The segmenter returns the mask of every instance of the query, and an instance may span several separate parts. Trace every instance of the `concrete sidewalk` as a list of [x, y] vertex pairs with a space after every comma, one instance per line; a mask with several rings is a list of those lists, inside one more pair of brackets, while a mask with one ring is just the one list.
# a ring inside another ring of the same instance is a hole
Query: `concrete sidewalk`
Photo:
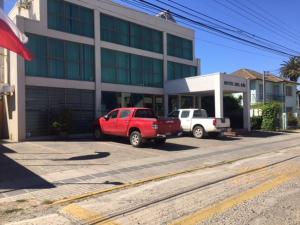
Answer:
[[[8, 202], [23, 199], [35, 199], [41, 202], [46, 201], [52, 202], [66, 197], [109, 188], [128, 183], [153, 177], [177, 172], [185, 169], [204, 166], [251, 156], [284, 149], [288, 146], [296, 146], [300, 144], [298, 133], [274, 136], [266, 138], [252, 137], [217, 140], [210, 139], [198, 140], [190, 137], [186, 137], [168, 140], [168, 144], [160, 148], [154, 148], [150, 146], [140, 149], [133, 148], [125, 142], [110, 140], [105, 142], [83, 141], [57, 142], [31, 142], [3, 144], [1, 148], [2, 156], [0, 160], [2, 167], [1, 177], [6, 179], [0, 179], [0, 202]], [[8, 173], [7, 166], [11, 168]]]

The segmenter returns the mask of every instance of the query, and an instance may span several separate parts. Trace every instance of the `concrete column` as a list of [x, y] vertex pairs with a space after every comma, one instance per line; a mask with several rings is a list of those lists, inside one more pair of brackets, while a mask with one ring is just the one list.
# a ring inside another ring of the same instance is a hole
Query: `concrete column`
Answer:
[[[163, 32], [163, 82], [165, 87], [165, 81], [166, 83], [168, 79], [168, 75], [167, 54], [167, 33], [165, 32]], [[163, 101], [164, 107], [164, 115], [167, 116], [169, 112], [168, 111], [168, 96], [165, 92], [164, 97], [164, 103]]]
[[222, 118], [224, 117], [223, 100], [223, 86], [222, 82], [223, 82], [221, 74], [217, 75], [216, 74], [215, 85], [214, 95], [215, 101], [215, 117], [218, 118]]
[[202, 96], [198, 96], [198, 106], [200, 110], [202, 107]]
[[95, 35], [94, 39], [95, 43], [95, 88], [95, 116], [96, 118], [100, 116], [101, 114], [101, 100], [102, 96], [101, 89], [101, 58], [100, 35], [101, 30], [100, 29], [100, 13], [98, 10], [94, 10], [94, 29]]
[[164, 102], [163, 100], [164, 108], [164, 115], [166, 118], [169, 112], [168, 111], [168, 95], [166, 94], [164, 94]]
[[250, 97], [251, 99], [250, 92], [250, 83], [248, 79], [246, 84], [247, 88], [247, 92], [244, 92], [243, 95], [243, 113], [244, 129], [245, 129], [249, 131], [251, 130], [250, 113]]
[[[13, 95], [6, 97], [6, 110], [8, 121], [8, 132], [9, 138], [13, 141], [23, 141], [26, 137], [26, 121], [25, 99], [26, 101], [25, 94], [25, 62], [23, 58], [15, 53], [10, 52], [9, 57], [9, 61], [10, 85], [15, 85], [15, 91]], [[22, 31], [24, 31], [24, 19], [20, 17], [16, 17], [16, 23], [17, 27]]]

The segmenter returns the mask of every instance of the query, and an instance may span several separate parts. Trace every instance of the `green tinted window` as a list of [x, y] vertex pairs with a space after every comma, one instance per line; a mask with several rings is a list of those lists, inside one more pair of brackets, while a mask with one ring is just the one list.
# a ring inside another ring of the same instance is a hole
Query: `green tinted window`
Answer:
[[65, 1], [59, 0], [48, 0], [48, 28], [57, 30], [70, 33], [81, 35], [89, 37], [94, 37], [94, 19], [93, 10], [74, 4]]
[[167, 45], [167, 49], [168, 55], [181, 58], [192, 60], [193, 58], [193, 42], [190, 40], [179, 37], [169, 34], [167, 36], [167, 40], [168, 44]]
[[168, 62], [168, 80], [180, 79], [183, 78], [187, 77], [196, 76], [197, 74], [197, 67], [195, 66], [193, 66], [182, 64], [172, 62]]
[[75, 80], [81, 80], [92, 81], [95, 79], [94, 64], [94, 47], [87, 45], [71, 42], [55, 39], [32, 34], [27, 34], [29, 38], [29, 41], [27, 45], [28, 49], [32, 51], [35, 56], [32, 61], [26, 61], [25, 66], [26, 75], [31, 76], [49, 77], [56, 78]]
[[102, 49], [101, 54], [102, 82], [110, 83], [123, 84], [135, 85], [139, 86], [158, 87], [163, 87], [163, 64], [161, 60], [154, 59], [126, 53], [106, 49]]
[[120, 44], [136, 48], [150, 51], [159, 53], [163, 53], [163, 37], [162, 32], [133, 23], [114, 17], [103, 14], [101, 14], [101, 40], [118, 44]]

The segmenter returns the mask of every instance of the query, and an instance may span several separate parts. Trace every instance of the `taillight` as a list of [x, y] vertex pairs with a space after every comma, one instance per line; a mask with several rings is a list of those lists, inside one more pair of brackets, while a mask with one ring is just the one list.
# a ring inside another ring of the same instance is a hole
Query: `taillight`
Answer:
[[158, 124], [154, 123], [153, 125], [152, 123], [152, 127], [154, 130], [158, 130]]
[[213, 119], [213, 126], [216, 126], [217, 124], [217, 120], [215, 119]]

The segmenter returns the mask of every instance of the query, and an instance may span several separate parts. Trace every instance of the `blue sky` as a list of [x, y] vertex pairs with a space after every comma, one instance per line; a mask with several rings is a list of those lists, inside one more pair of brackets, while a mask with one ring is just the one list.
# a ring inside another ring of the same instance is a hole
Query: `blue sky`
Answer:
[[[196, 10], [252, 33], [297, 51], [300, 52], [300, 28], [299, 24], [300, 18], [300, 0], [287, 0], [283, 1], [265, 0], [264, 1], [258, 0], [199, 0], [174, 0], [177, 2], [188, 6]], [[241, 68], [247, 68], [256, 70], [261, 72], [265, 70], [277, 74], [281, 63], [288, 58], [273, 54], [213, 35], [201, 30], [196, 30], [196, 56], [201, 59], [202, 66], [201, 69], [203, 74], [215, 72], [225, 72], [229, 73]], [[239, 6], [250, 8], [257, 18], [248, 14], [248, 19], [238, 13], [246, 14], [232, 5], [230, 5], [230, 1], [240, 3]], [[257, 12], [262, 13], [268, 18], [277, 22], [270, 27], [267, 21], [261, 18]], [[13, 5], [16, 0], [5, 0], [5, 10], [8, 11]], [[149, 1], [158, 4], [155, 0], [147, 0]]]

